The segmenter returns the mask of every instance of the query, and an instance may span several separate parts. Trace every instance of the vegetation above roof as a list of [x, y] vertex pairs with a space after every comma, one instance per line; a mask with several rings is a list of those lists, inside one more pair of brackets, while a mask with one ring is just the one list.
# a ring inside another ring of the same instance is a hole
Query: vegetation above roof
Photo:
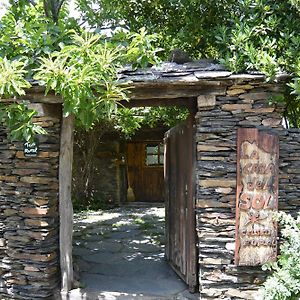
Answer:
[[[180, 48], [187, 51], [192, 58], [203, 58], [208, 57], [216, 59], [232, 72], [237, 72], [258, 70], [266, 74], [268, 79], [272, 80], [278, 72], [285, 71], [295, 75], [294, 79], [287, 87], [285, 100], [287, 109], [286, 113], [293, 127], [300, 127], [300, 110], [299, 89], [300, 66], [298, 55], [300, 48], [300, 29], [295, 20], [299, 19], [299, 0], [279, 1], [262, 0], [218, 1], [201, 0], [189, 1], [179, 1], [161, 0], [156, 1], [76, 0], [82, 15], [82, 20], [77, 20], [69, 16], [68, 9], [63, 0], [10, 1], [11, 5], [6, 14], [0, 21], [0, 58], [1, 82], [0, 92], [2, 98], [12, 97], [24, 93], [24, 78], [36, 78], [48, 90], [53, 90], [64, 97], [64, 115], [74, 114], [78, 124], [86, 129], [93, 127], [98, 121], [109, 118], [115, 113], [119, 99], [127, 99], [127, 91], [119, 86], [117, 72], [120, 67], [129, 62], [133, 64], [134, 69], [156, 64], [159, 60], [167, 58], [171, 49]], [[14, 122], [20, 124], [14, 130], [13, 137], [31, 138], [36, 128], [24, 133], [25, 127], [17, 121], [22, 117], [15, 112]], [[1, 104], [1, 120], [8, 124], [10, 106]], [[109, 37], [91, 31], [103, 32], [104, 28], [109, 28]], [[83, 21], [90, 31], [80, 25]], [[19, 110], [24, 114], [24, 108]]]

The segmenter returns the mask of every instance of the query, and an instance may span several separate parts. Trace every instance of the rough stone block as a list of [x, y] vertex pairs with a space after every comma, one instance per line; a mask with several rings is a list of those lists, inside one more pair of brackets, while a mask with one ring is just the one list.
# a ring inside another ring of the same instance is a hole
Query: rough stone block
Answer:
[[210, 152], [227, 151], [232, 149], [228, 147], [223, 147], [211, 145], [205, 144], [207, 145], [198, 145], [197, 147], [197, 151]]
[[227, 91], [227, 95], [232, 96], [234, 96], [242, 94], [246, 92], [246, 90], [244, 89], [239, 88], [235, 89], [232, 89]]
[[21, 177], [20, 181], [22, 182], [34, 184], [48, 184], [52, 183], [58, 179], [54, 178], [42, 177], [34, 176], [23, 176], [25, 177]]
[[223, 110], [228, 111], [234, 111], [239, 110], [246, 111], [252, 109], [252, 108], [251, 104], [224, 104], [222, 107]]
[[236, 180], [230, 179], [206, 179], [204, 180], [200, 180], [199, 183], [200, 186], [205, 188], [212, 187], [230, 187], [235, 188], [236, 186]]
[[216, 104], [216, 96], [214, 95], [201, 95], [197, 97], [198, 108], [201, 110], [208, 110], [214, 108]]

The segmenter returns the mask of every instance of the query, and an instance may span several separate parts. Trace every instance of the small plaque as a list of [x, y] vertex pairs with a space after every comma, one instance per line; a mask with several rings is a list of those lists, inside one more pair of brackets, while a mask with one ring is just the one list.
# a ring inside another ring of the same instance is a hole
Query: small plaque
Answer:
[[276, 260], [277, 252], [277, 225], [273, 218], [273, 212], [278, 209], [278, 168], [279, 146], [278, 136], [270, 133], [262, 132], [254, 128], [239, 128], [237, 136], [237, 172], [236, 217], [236, 238], [235, 261], [236, 265], [253, 266]]
[[27, 157], [34, 157], [38, 156], [38, 142], [36, 141], [32, 142], [25, 142], [24, 145], [24, 156]]

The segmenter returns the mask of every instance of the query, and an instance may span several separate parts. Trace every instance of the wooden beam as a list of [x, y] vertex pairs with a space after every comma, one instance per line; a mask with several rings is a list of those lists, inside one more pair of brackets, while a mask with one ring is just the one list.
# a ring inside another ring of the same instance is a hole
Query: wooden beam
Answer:
[[62, 103], [63, 101], [61, 96], [57, 95], [56, 96], [53, 92], [49, 92], [46, 96], [43, 92], [38, 91], [36, 92], [32, 90], [30, 90], [25, 94], [27, 95], [18, 97], [18, 99], [23, 100], [28, 100], [32, 102], [45, 103]]
[[226, 91], [226, 86], [182, 86], [162, 85], [152, 86], [135, 86], [129, 89], [130, 92], [129, 97], [132, 99], [171, 99], [178, 98], [197, 97], [200, 95], [225, 95]]
[[73, 146], [74, 124], [74, 116], [71, 115], [66, 118], [62, 118], [60, 151], [59, 166], [59, 203], [60, 225], [60, 256], [61, 278], [61, 290], [62, 296], [67, 294], [72, 287], [73, 281], [72, 245], [73, 223], [73, 210], [71, 198], [72, 169], [73, 157]]
[[137, 107], [154, 107], [161, 106], [163, 107], [168, 106], [172, 106], [185, 107], [190, 108], [188, 107], [194, 108], [196, 104], [196, 98], [186, 98], [166, 99], [157, 99], [153, 98], [155, 99], [130, 99], [130, 101], [121, 101], [121, 105], [128, 108]]

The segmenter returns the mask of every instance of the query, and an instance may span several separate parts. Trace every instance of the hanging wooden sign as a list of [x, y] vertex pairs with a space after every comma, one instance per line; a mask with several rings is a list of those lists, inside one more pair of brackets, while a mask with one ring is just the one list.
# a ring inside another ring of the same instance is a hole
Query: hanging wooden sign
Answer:
[[278, 168], [279, 146], [278, 136], [270, 133], [262, 132], [255, 128], [239, 128], [237, 134], [237, 191], [236, 198], [236, 237], [235, 260], [236, 265], [246, 265], [250, 266], [261, 265], [267, 262], [275, 260], [277, 255], [277, 223], [272, 219], [273, 214], [278, 208]]

